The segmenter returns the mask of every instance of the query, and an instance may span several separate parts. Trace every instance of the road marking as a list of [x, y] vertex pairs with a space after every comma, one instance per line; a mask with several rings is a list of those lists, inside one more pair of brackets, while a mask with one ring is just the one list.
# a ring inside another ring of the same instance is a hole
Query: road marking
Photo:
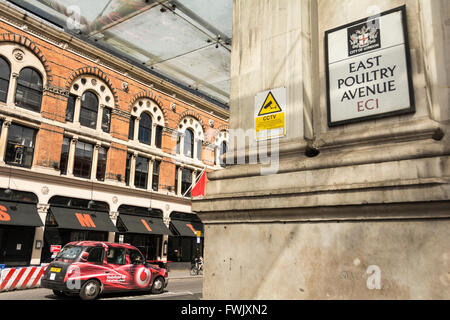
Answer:
[[147, 298], [154, 299], [162, 297], [172, 296], [176, 296], [193, 295], [201, 293], [202, 292], [194, 293], [193, 293], [189, 291], [184, 291], [186, 292], [167, 292], [160, 294], [153, 294], [139, 295], [125, 296], [119, 297], [103, 298], [101, 297], [98, 299], [103, 300], [118, 300], [116, 299], [123, 300], [129, 300], [139, 298]]

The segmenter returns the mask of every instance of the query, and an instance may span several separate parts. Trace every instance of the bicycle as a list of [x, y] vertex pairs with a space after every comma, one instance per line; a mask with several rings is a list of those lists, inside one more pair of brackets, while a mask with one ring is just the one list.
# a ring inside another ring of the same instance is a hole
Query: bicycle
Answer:
[[196, 261], [192, 263], [190, 271], [190, 275], [194, 276], [197, 275], [202, 275], [203, 273], [203, 263], [199, 262], [200, 261]]

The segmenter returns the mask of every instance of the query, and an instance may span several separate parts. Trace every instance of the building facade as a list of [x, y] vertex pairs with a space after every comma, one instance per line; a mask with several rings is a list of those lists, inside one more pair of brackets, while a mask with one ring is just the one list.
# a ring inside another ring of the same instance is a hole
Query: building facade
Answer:
[[228, 111], [196, 94], [157, 77], [70, 35], [42, 20], [0, 3], [0, 263], [8, 266], [35, 265], [49, 261], [53, 247], [77, 240], [100, 240], [130, 243], [140, 248], [149, 260], [190, 261], [202, 249], [203, 241], [198, 245], [195, 240], [197, 231], [203, 231], [202, 223], [191, 210], [189, 188], [201, 172], [221, 169], [219, 157], [226, 144]]
[[[290, 0], [270, 1], [234, 1], [230, 107], [230, 136], [226, 169], [209, 173], [205, 199], [193, 201], [193, 208], [205, 225], [205, 268], [202, 293], [205, 299], [450, 299], [450, 228], [449, 51], [449, 2], [444, 0], [386, 0], [376, 1]], [[264, 144], [255, 142], [256, 97], [263, 91], [285, 88], [285, 104], [274, 94], [285, 115], [285, 135]], [[373, 95], [371, 85], [391, 81], [391, 73], [405, 79], [410, 74], [410, 95], [401, 94], [401, 90], [408, 88], [408, 80], [396, 80], [391, 87], [390, 109], [405, 107], [404, 99], [415, 109], [402, 114], [391, 113], [344, 123], [329, 116], [349, 117], [360, 114], [373, 115], [387, 106], [381, 103], [385, 90], [378, 88]], [[248, 158], [267, 158], [260, 148], [271, 151], [274, 170], [268, 174], [266, 161], [250, 162]], [[336, 101], [332, 93], [347, 86], [347, 94], [330, 107], [329, 100]], [[349, 99], [352, 103], [340, 110], [330, 108]], [[243, 140], [242, 133], [250, 133], [246, 144], [231, 142]], [[407, 65], [409, 55], [409, 66], [401, 69], [400, 58], [404, 57]], [[344, 78], [333, 78], [333, 72], [348, 76]], [[374, 30], [372, 22], [379, 22], [380, 28]], [[374, 104], [373, 98], [379, 98], [380, 105]], [[233, 130], [242, 134], [237, 140]]]

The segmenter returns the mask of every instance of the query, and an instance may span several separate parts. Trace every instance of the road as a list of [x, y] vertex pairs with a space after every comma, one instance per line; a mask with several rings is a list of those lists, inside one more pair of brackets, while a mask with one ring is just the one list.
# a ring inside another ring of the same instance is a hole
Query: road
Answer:
[[[202, 278], [187, 278], [185, 279], [170, 279], [167, 287], [163, 293], [158, 295], [137, 292], [123, 293], [111, 293], [100, 296], [99, 300], [200, 300], [202, 296]], [[19, 290], [0, 293], [0, 300], [62, 300], [79, 299], [75, 297], [58, 297], [54, 295], [51, 290], [43, 288], [35, 288], [37, 289]]]

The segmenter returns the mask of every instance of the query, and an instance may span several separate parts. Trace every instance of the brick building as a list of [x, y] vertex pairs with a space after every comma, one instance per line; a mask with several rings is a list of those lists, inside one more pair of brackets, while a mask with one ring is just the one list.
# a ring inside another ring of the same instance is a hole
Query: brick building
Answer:
[[194, 231], [202, 230], [202, 224], [191, 211], [190, 198], [183, 195], [202, 170], [210, 171], [221, 168], [219, 158], [226, 145], [228, 110], [197, 94], [158, 77], [70, 35], [40, 19], [30, 17], [0, 2], [0, 263], [8, 265], [39, 264], [50, 260], [50, 245], [61, 245], [74, 240], [101, 240], [126, 242], [138, 246], [149, 259], [165, 259], [190, 262], [197, 248]]

